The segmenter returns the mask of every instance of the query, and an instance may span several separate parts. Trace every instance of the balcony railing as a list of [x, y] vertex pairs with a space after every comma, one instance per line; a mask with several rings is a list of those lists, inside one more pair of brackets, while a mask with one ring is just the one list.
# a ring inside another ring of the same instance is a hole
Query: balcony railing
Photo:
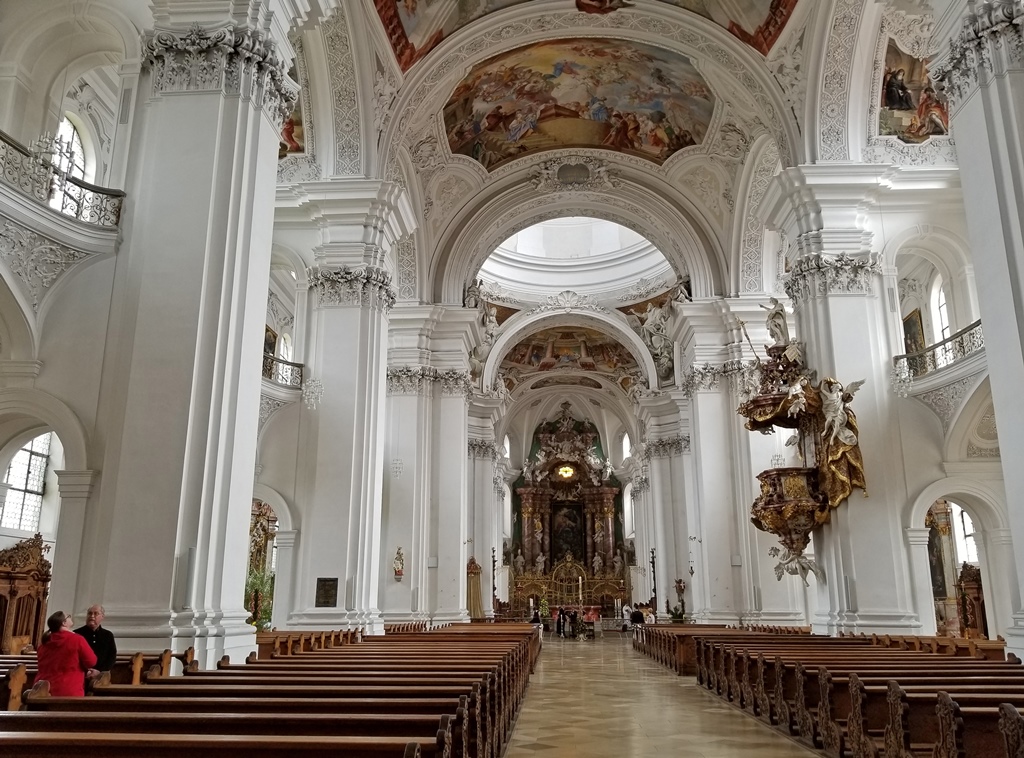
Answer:
[[303, 388], [303, 364], [290, 362], [277, 358], [271, 354], [267, 353], [263, 355], [262, 374], [263, 378], [285, 387]]
[[75, 178], [60, 170], [51, 162], [40, 156], [35, 155], [8, 135], [0, 131], [0, 177], [6, 183], [63, 214], [83, 222], [103, 227], [114, 227], [118, 225], [124, 194], [121, 190], [103, 188]]
[[916, 353], [897, 356], [893, 359], [894, 375], [900, 375], [910, 380], [917, 379], [984, 349], [985, 344], [981, 321], [979, 320], [938, 343]]

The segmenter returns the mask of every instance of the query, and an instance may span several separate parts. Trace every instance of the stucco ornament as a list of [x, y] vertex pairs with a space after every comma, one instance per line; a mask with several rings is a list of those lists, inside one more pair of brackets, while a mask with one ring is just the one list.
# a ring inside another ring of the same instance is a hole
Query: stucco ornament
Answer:
[[391, 276], [385, 270], [370, 266], [355, 267], [341, 266], [317, 266], [307, 269], [307, 275], [310, 287], [316, 294], [318, 307], [346, 306], [358, 306], [374, 308], [387, 312], [394, 306], [396, 297], [391, 285]]
[[0, 230], [0, 258], [16, 277], [17, 284], [26, 296], [34, 312], [38, 312], [40, 305], [48, 290], [74, 265], [92, 256], [87, 253], [74, 249], [43, 236], [6, 217], [0, 216], [3, 226]]
[[1024, 2], [1020, 0], [996, 0], [981, 5], [973, 3], [963, 18], [960, 31], [950, 43], [949, 49], [932, 69], [936, 79], [941, 82], [955, 107], [979, 84], [1014, 67], [1024, 66]]
[[196, 23], [186, 31], [158, 29], [146, 33], [142, 39], [143, 64], [151, 70], [153, 93], [218, 91], [252, 100], [257, 106], [265, 108], [279, 128], [293, 107], [297, 97], [297, 89], [287, 76], [284, 64], [272, 39], [262, 31], [246, 27], [234, 26], [207, 29]]

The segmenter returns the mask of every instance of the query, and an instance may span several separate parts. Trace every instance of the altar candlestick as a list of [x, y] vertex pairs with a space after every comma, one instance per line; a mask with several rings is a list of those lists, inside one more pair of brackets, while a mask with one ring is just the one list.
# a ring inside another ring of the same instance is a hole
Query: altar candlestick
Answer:
[[579, 602], [582, 606], [582, 601], [583, 597], [582, 592], [582, 577], [578, 577], [579, 595]]

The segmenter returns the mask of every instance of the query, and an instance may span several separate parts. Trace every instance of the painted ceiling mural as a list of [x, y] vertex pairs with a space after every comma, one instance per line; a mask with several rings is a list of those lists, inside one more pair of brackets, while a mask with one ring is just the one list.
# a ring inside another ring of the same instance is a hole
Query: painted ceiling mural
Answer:
[[565, 147], [597, 147], [638, 155], [660, 163], [679, 150], [703, 141], [716, 103], [710, 88], [686, 56], [648, 45], [601, 38], [545, 41], [506, 52], [475, 66], [458, 85], [444, 109], [444, 120], [451, 152], [470, 156], [489, 169], [524, 154]]
[[[508, 7], [524, 4], [530, 0], [373, 0], [401, 69], [406, 71], [447, 36], [483, 16]], [[577, 10], [586, 13], [600, 14], [627, 12], [636, 5], [663, 3], [693, 12], [711, 20], [762, 54], [767, 54], [780, 35], [793, 12], [799, 0], [576, 0]]]
[[[590, 387], [601, 386], [596, 380], [583, 376], [579, 376], [579, 372], [593, 372], [615, 381], [626, 392], [642, 372], [631, 352], [619, 342], [597, 330], [584, 327], [562, 327], [543, 330], [528, 336], [509, 349], [501, 363], [501, 374], [507, 390], [511, 391], [528, 379], [532, 381], [541, 374], [549, 375], [550, 381], [532, 383], [534, 388], [566, 384]], [[569, 375], [558, 377], [560, 371], [566, 371]]]

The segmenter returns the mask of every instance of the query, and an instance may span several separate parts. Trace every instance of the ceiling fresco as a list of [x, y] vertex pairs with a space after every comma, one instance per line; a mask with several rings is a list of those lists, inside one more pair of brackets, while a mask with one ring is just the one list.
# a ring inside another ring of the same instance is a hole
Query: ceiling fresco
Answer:
[[[524, 338], [506, 353], [501, 363], [501, 374], [507, 390], [511, 391], [525, 382], [532, 383], [533, 388], [563, 384], [597, 388], [602, 385], [594, 379], [580, 376], [578, 372], [592, 372], [607, 377], [628, 392], [642, 371], [632, 354], [618, 341], [596, 330], [583, 327], [565, 327], [542, 330]], [[572, 372], [564, 376], [557, 376], [560, 371]], [[547, 378], [536, 380], [540, 374], [548, 374]]]
[[524, 154], [572, 146], [603, 148], [641, 156], [660, 163], [678, 151], [703, 141], [716, 103], [710, 88], [686, 56], [648, 45], [601, 38], [545, 41], [504, 53], [475, 66], [459, 84], [444, 109], [444, 120], [451, 152], [472, 157], [489, 170]]
[[[402, 71], [407, 70], [447, 36], [485, 15], [513, 6], [525, 4], [529, 0], [460, 0], [456, 2], [445, 0], [375, 0], [375, 5]], [[576, 0], [576, 8], [583, 13], [604, 14], [616, 12], [629, 13], [630, 8], [644, 5], [667, 4], [690, 11], [713, 21], [762, 54], [767, 54], [780, 35], [793, 12], [798, 0]]]

